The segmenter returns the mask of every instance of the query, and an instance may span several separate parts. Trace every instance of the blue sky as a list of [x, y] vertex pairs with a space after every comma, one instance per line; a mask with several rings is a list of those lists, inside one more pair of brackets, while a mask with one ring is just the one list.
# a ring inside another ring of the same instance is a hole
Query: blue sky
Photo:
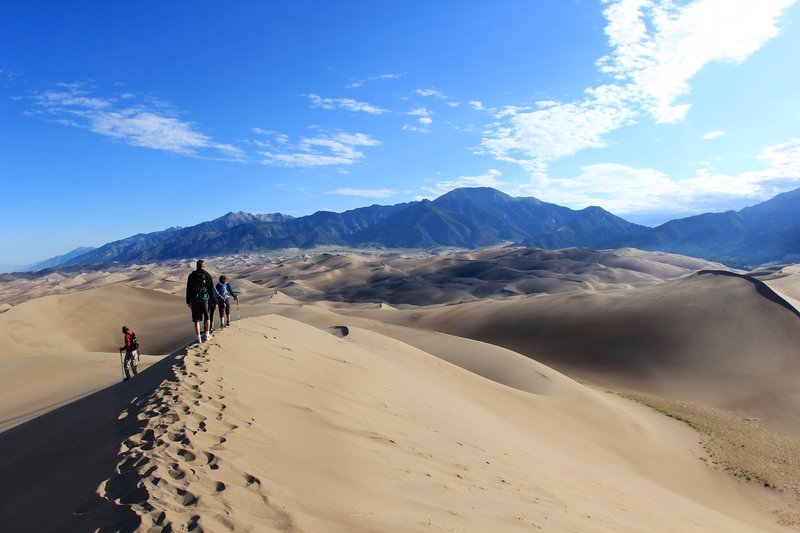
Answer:
[[38, 261], [83, 246], [95, 246], [138, 233], [191, 225], [234, 211], [304, 215], [320, 210], [342, 211], [375, 203], [383, 205], [434, 197], [459, 186], [491, 186], [516, 196], [530, 196], [577, 209], [597, 204], [633, 222], [654, 225], [673, 218], [752, 205], [800, 185], [800, 68], [800, 3], [794, 0], [445, 1], [285, 1], [265, 2], [142, 1], [0, 2], [0, 184], [4, 193], [0, 215], [1, 268]]

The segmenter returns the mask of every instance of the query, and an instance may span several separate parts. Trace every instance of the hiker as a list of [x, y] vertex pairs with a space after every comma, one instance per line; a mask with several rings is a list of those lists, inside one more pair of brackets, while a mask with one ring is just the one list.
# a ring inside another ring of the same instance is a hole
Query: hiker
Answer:
[[125, 356], [122, 364], [124, 375], [123, 381], [130, 379], [131, 375], [138, 375], [137, 367], [139, 354], [138, 353], [138, 343], [136, 340], [135, 334], [131, 329], [123, 325], [122, 330], [125, 345], [119, 348], [120, 353], [125, 350]]
[[[187, 306], [191, 309], [197, 343], [199, 344], [212, 338], [210, 330], [211, 324], [209, 312], [209, 302], [217, 304], [216, 292], [211, 275], [203, 269], [204, 263], [203, 259], [196, 262], [196, 269], [189, 275], [187, 280], [186, 299]], [[204, 331], [202, 337], [200, 327], [202, 321], [204, 325]]]
[[[232, 298], [238, 302], [238, 296], [232, 288], [225, 275], [220, 275], [219, 282], [216, 286], [216, 290], [220, 299], [219, 302], [220, 328], [226, 327], [230, 327], [230, 322], [231, 306], [230, 299]], [[223, 315], [226, 317], [223, 323]]]

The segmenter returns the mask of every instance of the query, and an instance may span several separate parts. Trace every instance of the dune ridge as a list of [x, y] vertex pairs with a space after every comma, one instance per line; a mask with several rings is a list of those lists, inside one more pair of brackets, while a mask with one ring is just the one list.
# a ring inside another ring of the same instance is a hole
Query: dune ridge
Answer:
[[[124, 531], [151, 530], [365, 531], [455, 529], [623, 531], [660, 530], [687, 531], [783, 530], [768, 519], [769, 500], [707, 468], [693, 432], [677, 423], [614, 396], [592, 391], [566, 378], [559, 394], [522, 392], [464, 370], [396, 340], [356, 327], [345, 338], [277, 314], [245, 320], [242, 330], [225, 330], [210, 343], [193, 348], [151, 369], [150, 392], [133, 397], [116, 413], [108, 409], [105, 423], [87, 425], [86, 417], [72, 418], [69, 412], [60, 415], [68, 456], [86, 457], [66, 435], [104, 440], [109, 448], [117, 438], [112, 474], [98, 481], [93, 494], [68, 495], [71, 480], [60, 479], [59, 487], [72, 512], [56, 524], [62, 532], [99, 527]], [[31, 500], [17, 502], [4, 523], [28, 526], [41, 517], [30, 516]], [[0, 452], [7, 452], [14, 436], [38, 429], [39, 419], [0, 435]], [[82, 400], [82, 412], [100, 409], [101, 396]], [[0, 471], [9, 473], [9, 463], [2, 463]], [[37, 456], [40, 451], [14, 452]]]

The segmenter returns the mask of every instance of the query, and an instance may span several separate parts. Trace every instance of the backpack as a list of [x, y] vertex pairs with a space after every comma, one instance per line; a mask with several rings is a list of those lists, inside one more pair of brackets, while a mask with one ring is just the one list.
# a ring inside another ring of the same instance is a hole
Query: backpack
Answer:
[[218, 283], [216, 287], [217, 291], [224, 301], [228, 298], [227, 289], [227, 283], [220, 283], [222, 282]]
[[209, 297], [208, 290], [206, 286], [206, 282], [205, 271], [194, 270], [190, 275], [190, 294], [194, 302], [203, 301], [208, 301]]
[[135, 333], [131, 331], [130, 343], [131, 351], [138, 351], [139, 349], [139, 343]]

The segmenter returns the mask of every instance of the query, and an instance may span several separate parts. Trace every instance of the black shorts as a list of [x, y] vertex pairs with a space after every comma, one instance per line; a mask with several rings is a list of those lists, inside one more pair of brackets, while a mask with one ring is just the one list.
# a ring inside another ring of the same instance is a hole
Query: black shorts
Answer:
[[203, 321], [210, 320], [210, 315], [208, 307], [208, 301], [201, 301], [203, 300], [193, 302], [191, 307], [192, 315], [192, 322], [198, 322]]
[[219, 300], [219, 308], [220, 316], [224, 315], [230, 314], [231, 308], [230, 302], [228, 299], [222, 300], [223, 299]]

